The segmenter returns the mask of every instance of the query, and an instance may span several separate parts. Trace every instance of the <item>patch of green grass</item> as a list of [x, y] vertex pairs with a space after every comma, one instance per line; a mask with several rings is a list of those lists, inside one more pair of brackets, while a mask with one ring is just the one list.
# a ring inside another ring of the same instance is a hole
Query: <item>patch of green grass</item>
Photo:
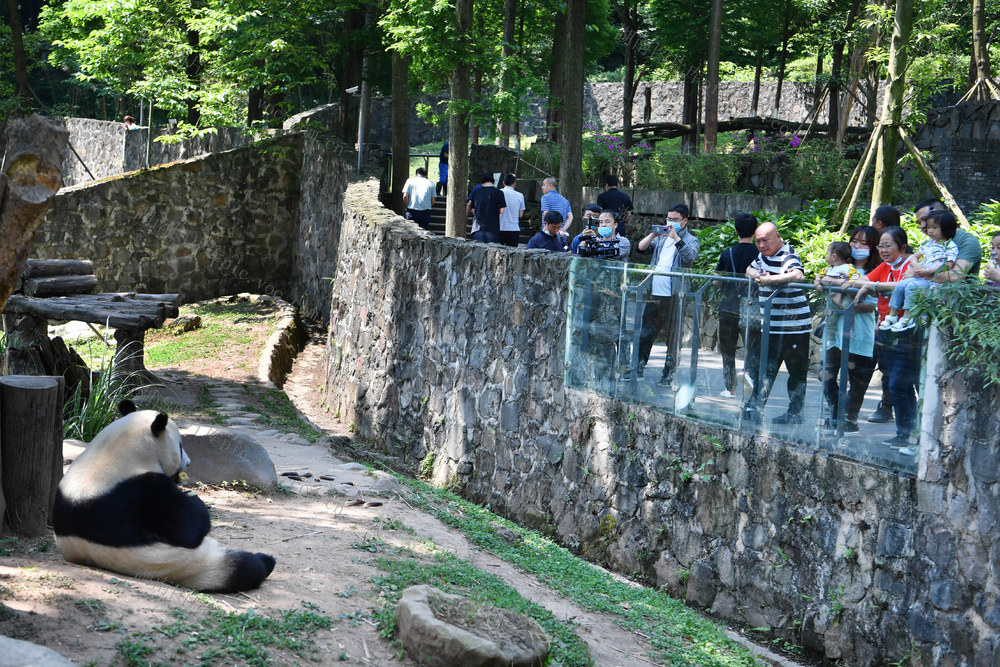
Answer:
[[146, 644], [128, 640], [122, 640], [116, 644], [116, 649], [123, 663], [129, 667], [145, 667], [149, 664], [146, 658], [155, 651], [154, 647]]
[[467, 562], [447, 552], [438, 552], [430, 563], [411, 557], [396, 558], [378, 557], [371, 563], [388, 573], [372, 580], [380, 594], [383, 603], [376, 610], [374, 615], [383, 636], [393, 639], [395, 632], [394, 611], [402, 591], [409, 586], [428, 584], [450, 593], [466, 596], [475, 601], [511, 610], [528, 616], [539, 622], [551, 640], [548, 664], [572, 666], [592, 664], [585, 642], [573, 632], [571, 620], [559, 620], [547, 609], [525, 599], [501, 578], [477, 569]]
[[[193, 360], [216, 356], [225, 349], [234, 346], [256, 345], [259, 337], [246, 326], [242, 332], [238, 325], [257, 324], [266, 321], [271, 328], [277, 324], [278, 318], [273, 304], [264, 303], [235, 302], [231, 303], [212, 303], [181, 309], [183, 313], [197, 314], [202, 318], [202, 326], [198, 329], [180, 334], [157, 330], [148, 330], [145, 341], [145, 363], [150, 368], [176, 365]], [[256, 365], [255, 357], [251, 362]]]
[[261, 412], [261, 416], [255, 420], [273, 428], [297, 433], [311, 443], [321, 438], [324, 433], [302, 419], [285, 393], [277, 389], [269, 389], [264, 393], [256, 396], [257, 401], [261, 404], [261, 410], [248, 406], [244, 409], [250, 411]]
[[310, 638], [318, 631], [332, 627], [333, 621], [328, 617], [309, 611], [287, 610], [276, 618], [256, 614], [251, 608], [245, 613], [239, 614], [214, 610], [198, 621], [190, 621], [183, 612], [173, 614], [177, 621], [154, 629], [168, 638], [179, 640], [178, 653], [198, 652], [201, 666], [239, 663], [259, 667], [275, 663], [267, 650], [271, 648], [289, 651], [303, 658], [316, 650]]
[[[448, 491], [435, 488], [423, 481], [398, 478], [414, 491], [410, 503], [427, 511], [448, 525], [462, 531], [471, 542], [513, 564], [520, 569], [537, 577], [544, 584], [586, 609], [611, 615], [624, 628], [646, 634], [652, 647], [651, 658], [668, 665], [759, 665], [756, 658], [725, 635], [724, 628], [662, 592], [642, 586], [631, 585], [591, 566], [536, 531], [524, 529]], [[524, 539], [511, 545], [498, 536], [490, 525], [492, 521], [517, 531]]]

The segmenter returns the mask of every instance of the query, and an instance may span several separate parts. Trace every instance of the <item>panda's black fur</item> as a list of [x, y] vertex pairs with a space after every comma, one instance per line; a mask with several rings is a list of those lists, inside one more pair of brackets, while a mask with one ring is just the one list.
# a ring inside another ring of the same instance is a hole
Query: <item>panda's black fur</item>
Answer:
[[272, 572], [276, 560], [270, 555], [225, 549], [208, 536], [211, 527], [209, 514], [203, 502], [195, 494], [183, 491], [175, 482], [190, 461], [183, 450], [177, 425], [163, 413], [136, 410], [130, 400], [119, 405], [123, 416], [102, 430], [70, 466], [58, 487], [53, 517], [57, 546], [67, 561], [92, 565], [125, 574], [161, 580], [202, 591], [233, 592], [255, 588]]

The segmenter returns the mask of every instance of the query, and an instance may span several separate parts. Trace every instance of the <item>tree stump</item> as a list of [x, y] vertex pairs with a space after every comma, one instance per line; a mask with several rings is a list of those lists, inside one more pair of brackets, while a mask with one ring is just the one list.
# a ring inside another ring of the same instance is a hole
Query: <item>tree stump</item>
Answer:
[[8, 524], [15, 532], [28, 536], [38, 536], [45, 533], [54, 497], [54, 487], [61, 476], [62, 452], [62, 386], [59, 378], [15, 375], [0, 377], [0, 460], [2, 488], [6, 502], [5, 516]]

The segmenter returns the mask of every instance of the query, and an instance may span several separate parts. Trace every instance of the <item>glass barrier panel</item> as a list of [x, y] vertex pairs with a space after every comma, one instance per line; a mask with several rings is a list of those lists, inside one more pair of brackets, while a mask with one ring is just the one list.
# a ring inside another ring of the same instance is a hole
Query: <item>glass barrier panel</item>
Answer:
[[[899, 333], [878, 329], [874, 297], [854, 301], [855, 290], [815, 290], [811, 284], [791, 284], [774, 289], [761, 289], [743, 275], [702, 275], [688, 271], [662, 272], [645, 265], [578, 258], [571, 267], [566, 367], [567, 385], [659, 409], [683, 417], [763, 435], [850, 458], [905, 471], [915, 471], [919, 425], [919, 391], [923, 376], [924, 334], [919, 328]], [[890, 403], [888, 420], [868, 421], [884, 413]]]

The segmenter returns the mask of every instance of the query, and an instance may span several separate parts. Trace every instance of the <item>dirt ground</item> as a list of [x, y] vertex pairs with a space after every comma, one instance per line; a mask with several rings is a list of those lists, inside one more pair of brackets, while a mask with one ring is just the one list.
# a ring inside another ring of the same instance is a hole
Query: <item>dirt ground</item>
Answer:
[[[290, 493], [251, 494], [224, 488], [205, 488], [197, 491], [213, 513], [213, 536], [226, 546], [272, 554], [278, 560], [275, 570], [259, 589], [238, 595], [194, 594], [169, 585], [65, 563], [56, 550], [52, 534], [37, 539], [4, 539], [0, 573], [0, 634], [46, 646], [82, 665], [144, 664], [127, 661], [117, 647], [124, 639], [152, 649], [141, 659], [151, 664], [199, 664], [198, 649], [191, 637], [172, 636], [166, 628], [178, 618], [201, 618], [214, 609], [272, 615], [288, 610], [320, 611], [334, 621], [330, 629], [317, 631], [305, 652], [268, 648], [274, 664], [416, 664], [378, 632], [371, 611], [379, 603], [372, 578], [383, 573], [371, 562], [382, 551], [401, 545], [421, 554], [443, 549], [485, 571], [500, 575], [525, 597], [550, 609], [559, 618], [573, 618], [577, 632], [587, 643], [595, 665], [615, 666], [649, 665], [645, 638], [621, 628], [611, 619], [579, 608], [515, 568], [468, 543], [465, 537], [407, 503], [407, 491], [386, 473], [373, 473], [334, 454], [327, 436], [309, 446], [271, 426], [231, 426], [257, 439], [269, 452], [278, 472], [311, 472], [313, 476], [303, 481], [285, 480]], [[251, 375], [257, 364], [251, 349], [232, 348], [215, 359], [202, 359], [182, 367], [155, 370], [164, 381], [161, 398], [178, 407], [176, 417], [181, 427], [202, 414], [206, 395], [214, 397], [216, 417], [252, 404], [263, 390]], [[330, 436], [346, 435], [345, 427], [332, 419], [319, 403], [322, 339], [316, 336], [299, 357], [284, 389], [300, 412]], [[231, 657], [220, 657], [214, 664], [237, 664]], [[769, 653], [770, 662], [784, 663], [779, 657]]]

